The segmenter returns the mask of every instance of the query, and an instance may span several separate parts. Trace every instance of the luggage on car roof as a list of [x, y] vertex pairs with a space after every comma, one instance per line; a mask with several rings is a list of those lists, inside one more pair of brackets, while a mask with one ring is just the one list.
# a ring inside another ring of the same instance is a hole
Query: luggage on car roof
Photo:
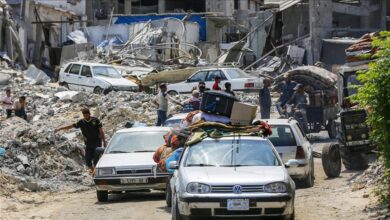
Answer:
[[203, 95], [201, 104], [200, 109], [205, 112], [212, 114], [220, 115], [230, 117], [232, 110], [234, 102], [239, 100], [236, 97], [228, 93], [220, 91], [205, 91]]

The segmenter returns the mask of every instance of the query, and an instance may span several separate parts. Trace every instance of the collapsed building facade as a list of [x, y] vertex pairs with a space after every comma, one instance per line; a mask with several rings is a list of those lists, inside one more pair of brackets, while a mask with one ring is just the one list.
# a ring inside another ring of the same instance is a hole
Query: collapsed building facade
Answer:
[[[217, 63], [222, 53], [232, 49], [236, 42], [245, 41], [240, 50], [238, 66], [243, 67], [255, 68], [254, 62], [265, 55], [284, 56], [298, 64], [313, 64], [319, 61], [324, 62], [327, 69], [331, 70], [332, 66], [341, 64], [346, 59], [343, 50], [355, 42], [354, 38], [358, 38], [365, 33], [389, 28], [390, 3], [384, 0], [217, 0], [190, 1], [166, 0], [98, 0], [94, 1], [86, 0], [49, 1], [39, 0], [6, 0], [11, 7], [11, 16], [16, 22], [16, 32], [20, 39], [21, 50], [27, 62], [54, 73], [55, 69], [69, 59], [86, 59], [103, 42], [114, 38], [116, 45], [123, 46], [130, 42], [133, 51], [136, 44], [140, 45], [134, 41], [140, 30], [154, 30], [156, 41], [158, 35], [156, 27], [163, 27], [164, 19], [173, 25], [176, 37], [165, 38], [160, 34], [159, 43], [170, 43], [163, 52], [144, 57], [138, 59], [149, 59], [154, 56], [153, 60], [164, 61], [178, 59], [183, 55], [203, 59], [210, 65]], [[86, 37], [79, 42], [68, 35], [80, 29]], [[14, 53], [8, 54], [16, 61]], [[198, 60], [191, 63], [197, 66]], [[163, 60], [161, 54], [167, 55]], [[175, 44], [180, 41], [179, 46]]]

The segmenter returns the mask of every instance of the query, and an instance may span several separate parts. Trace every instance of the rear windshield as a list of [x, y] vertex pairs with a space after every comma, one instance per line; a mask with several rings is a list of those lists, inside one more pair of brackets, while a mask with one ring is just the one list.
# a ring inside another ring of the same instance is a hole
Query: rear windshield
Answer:
[[294, 135], [290, 126], [288, 125], [272, 125], [272, 135], [267, 138], [272, 142], [275, 147], [286, 146], [296, 146], [296, 141]]
[[129, 132], [119, 133], [115, 134], [110, 142], [107, 153], [125, 153], [146, 152], [153, 152], [159, 147], [165, 143], [163, 136], [168, 132], [166, 131], [160, 131], [156, 132]]
[[240, 69], [226, 69], [225, 71], [227, 72], [231, 79], [247, 78], [249, 78], [249, 77], [245, 72]]
[[237, 141], [227, 140], [220, 140], [217, 139], [213, 140], [206, 140], [190, 147], [186, 159], [185, 166], [218, 166], [223, 167], [246, 166], [279, 166], [280, 163], [275, 154], [272, 146], [268, 141], [262, 140], [241, 140]]

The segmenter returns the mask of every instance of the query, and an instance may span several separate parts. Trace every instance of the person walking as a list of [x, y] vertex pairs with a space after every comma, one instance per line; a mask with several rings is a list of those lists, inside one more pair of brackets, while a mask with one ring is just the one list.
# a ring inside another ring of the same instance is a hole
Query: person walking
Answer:
[[278, 86], [281, 93], [279, 98], [275, 105], [277, 110], [281, 116], [285, 116], [285, 114], [284, 107], [287, 102], [290, 99], [294, 92], [294, 88], [295, 88], [297, 84], [296, 82], [291, 80], [291, 77], [287, 75], [284, 79], [284, 82], [280, 83]]
[[159, 86], [160, 90], [153, 102], [157, 107], [157, 119], [156, 126], [160, 126], [165, 122], [167, 118], [168, 106], [168, 100], [178, 105], [182, 105], [181, 103], [176, 101], [167, 94], [167, 86], [166, 84], [162, 84]]
[[224, 84], [225, 88], [224, 92], [228, 93], [234, 96], [235, 96], [235, 94], [232, 90], [231, 87], [231, 83], [229, 82], [227, 82]]
[[19, 100], [14, 103], [14, 110], [15, 116], [17, 116], [26, 120], [27, 120], [26, 107], [26, 97], [24, 96], [19, 97]]
[[9, 88], [7, 88], [6, 91], [6, 95], [3, 99], [2, 102], [3, 108], [6, 113], [7, 118], [10, 118], [12, 115], [13, 102], [13, 98], [11, 93], [11, 89]]
[[272, 102], [271, 101], [271, 97], [269, 89], [269, 87], [271, 84], [271, 80], [266, 78], [263, 81], [263, 85], [264, 85], [262, 89], [260, 89], [259, 94], [259, 101], [260, 107], [261, 119], [269, 119], [270, 117], [270, 111]]
[[98, 156], [96, 152], [96, 148], [101, 147], [103, 142], [103, 147], [106, 148], [107, 146], [103, 129], [102, 123], [98, 118], [91, 116], [90, 110], [87, 108], [83, 108], [81, 111], [83, 115], [83, 119], [82, 119], [77, 122], [73, 124], [61, 127], [55, 129], [55, 133], [62, 130], [67, 130], [73, 128], [80, 128], [83, 135], [86, 148], [85, 149], [85, 162], [91, 173], [94, 173], [98, 160]]
[[214, 79], [215, 82], [214, 83], [212, 87], [213, 90], [221, 90], [220, 86], [219, 85], [220, 81], [221, 83], [221, 77], [220, 76], [216, 76]]

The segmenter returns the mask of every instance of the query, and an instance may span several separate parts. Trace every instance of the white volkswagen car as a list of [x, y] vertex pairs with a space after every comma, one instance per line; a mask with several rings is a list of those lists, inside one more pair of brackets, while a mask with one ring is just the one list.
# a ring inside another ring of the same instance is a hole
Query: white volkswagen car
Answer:
[[295, 183], [288, 174], [284, 166], [296, 166], [294, 160], [284, 165], [270, 141], [258, 136], [237, 136], [215, 139], [207, 138], [196, 144], [185, 148], [181, 158], [178, 162], [174, 161], [169, 163], [169, 168], [175, 169], [171, 182], [172, 200], [172, 219], [207, 219], [211, 217], [217, 217], [224, 219], [243, 217], [259, 218], [264, 217], [280, 217], [290, 220], [294, 218]]
[[165, 142], [163, 136], [171, 129], [164, 127], [136, 127], [138, 128], [123, 129], [116, 132], [113, 136], [108, 146], [99, 161], [96, 167], [96, 176], [93, 178], [96, 186], [98, 201], [107, 201], [109, 193], [117, 192], [151, 189], [165, 190], [169, 175], [165, 172], [161, 172], [157, 167], [156, 163], [153, 160], [154, 151]]
[[186, 81], [178, 83], [168, 85], [167, 90], [169, 94], [174, 95], [186, 93], [191, 93], [193, 88], [197, 86], [200, 81], [204, 81], [207, 88], [211, 88], [214, 82], [214, 78], [217, 76], [221, 77], [221, 81], [220, 86], [223, 90], [225, 82], [230, 82], [232, 86], [232, 90], [237, 91], [257, 91], [263, 87], [262, 78], [258, 78], [251, 76], [247, 74], [242, 70], [238, 68], [212, 68], [208, 69], [203, 69], [198, 71], [189, 77]]
[[287, 168], [289, 174], [293, 179], [301, 182], [304, 187], [310, 187], [314, 185], [314, 162], [313, 157], [312, 146], [299, 124], [295, 119], [289, 118], [291, 119], [269, 119], [267, 120], [269, 124], [272, 128], [272, 135], [267, 138], [272, 142], [283, 161], [285, 163], [291, 160], [295, 160], [298, 165], [297, 167], [291, 167]]
[[119, 72], [112, 65], [100, 64], [96, 63], [74, 62], [70, 62], [61, 69], [59, 75], [59, 84], [73, 90], [80, 90], [92, 92], [100, 94], [101, 93], [106, 94], [111, 91], [138, 91], [139, 88], [137, 84], [134, 83], [127, 79], [123, 78]]

